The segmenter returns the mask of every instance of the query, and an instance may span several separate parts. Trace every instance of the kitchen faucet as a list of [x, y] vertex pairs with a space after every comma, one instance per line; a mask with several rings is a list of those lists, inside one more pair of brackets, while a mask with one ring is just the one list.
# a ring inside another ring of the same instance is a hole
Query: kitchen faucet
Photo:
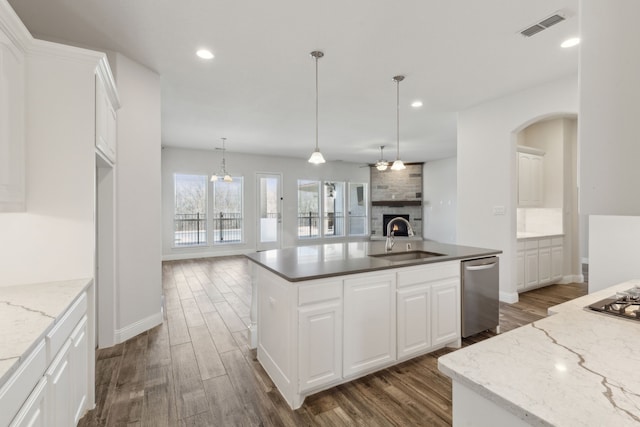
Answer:
[[408, 220], [402, 217], [395, 217], [388, 222], [387, 227], [387, 234], [385, 246], [385, 251], [389, 251], [393, 248], [394, 244], [394, 231], [391, 231], [391, 227], [394, 222], [398, 220], [404, 221], [407, 226], [407, 233], [410, 238], [415, 235], [411, 225]]

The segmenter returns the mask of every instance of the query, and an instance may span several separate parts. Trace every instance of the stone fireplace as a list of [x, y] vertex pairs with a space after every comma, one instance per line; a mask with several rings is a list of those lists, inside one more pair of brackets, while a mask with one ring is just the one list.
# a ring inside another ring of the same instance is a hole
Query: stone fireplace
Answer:
[[[386, 236], [386, 225], [384, 221], [385, 215], [391, 219], [397, 216], [407, 216], [416, 236], [422, 236], [422, 219], [423, 215], [422, 198], [422, 186], [423, 182], [422, 175], [423, 163], [406, 163], [406, 169], [401, 171], [392, 171], [388, 169], [384, 171], [379, 171], [374, 167], [370, 168], [371, 174], [371, 238], [381, 238]], [[405, 227], [404, 234], [395, 233], [396, 236], [406, 235], [406, 225], [399, 221], [395, 223], [400, 227]]]
[[[410, 215], [406, 214], [383, 214], [383, 236], [387, 236], [387, 231], [389, 222], [393, 219], [397, 217], [401, 217], [410, 222]], [[397, 220], [392, 226], [391, 230], [395, 236], [408, 236], [408, 228], [406, 224], [402, 221]]]

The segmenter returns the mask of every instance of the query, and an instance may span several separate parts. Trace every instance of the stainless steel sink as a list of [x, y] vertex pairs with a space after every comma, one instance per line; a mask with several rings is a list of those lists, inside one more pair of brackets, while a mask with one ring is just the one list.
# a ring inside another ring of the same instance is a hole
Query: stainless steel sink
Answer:
[[403, 252], [392, 252], [380, 254], [373, 254], [368, 256], [383, 259], [394, 262], [403, 261], [416, 260], [435, 257], [444, 256], [444, 254], [437, 253], [425, 251], [407, 251]]

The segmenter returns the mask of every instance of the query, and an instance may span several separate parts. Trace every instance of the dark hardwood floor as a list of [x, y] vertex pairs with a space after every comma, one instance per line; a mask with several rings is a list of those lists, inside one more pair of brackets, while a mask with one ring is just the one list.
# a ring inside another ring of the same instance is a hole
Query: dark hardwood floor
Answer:
[[[244, 257], [224, 257], [163, 263], [163, 278], [167, 319], [162, 325], [114, 347], [97, 351], [96, 370], [96, 407], [81, 420], [80, 426], [398, 426], [451, 426], [451, 381], [437, 370], [437, 357], [454, 350], [443, 349], [308, 397], [300, 410], [290, 410], [257, 360], [255, 351], [248, 349], [247, 332], [251, 292], [247, 261]], [[519, 302], [512, 305], [501, 303], [500, 321], [502, 333], [544, 317], [548, 307], [587, 294], [587, 284], [551, 285], [522, 294]], [[463, 347], [488, 338], [493, 334], [486, 332], [463, 340]]]

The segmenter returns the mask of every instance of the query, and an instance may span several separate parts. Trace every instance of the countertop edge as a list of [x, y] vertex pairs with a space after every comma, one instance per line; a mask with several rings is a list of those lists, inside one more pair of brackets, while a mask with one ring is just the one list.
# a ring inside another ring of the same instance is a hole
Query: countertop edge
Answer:
[[542, 234], [534, 236], [518, 237], [517, 236], [517, 241], [521, 241], [534, 239], [549, 238], [559, 237], [563, 237], [566, 235], [563, 233], [556, 233], [554, 234]]
[[414, 266], [431, 264], [443, 262], [470, 259], [474, 259], [480, 257], [486, 257], [500, 254], [504, 251], [499, 250], [487, 249], [488, 250], [474, 254], [470, 254], [462, 256], [445, 256], [434, 258], [430, 258], [407, 261], [397, 262], [388, 261], [389, 265], [383, 265], [374, 267], [355, 269], [347, 271], [314, 275], [290, 277], [279, 271], [253, 258], [246, 254], [244, 255], [247, 259], [290, 282], [299, 282], [349, 275], [407, 267]]
[[[92, 278], [83, 278], [79, 279], [72, 279], [64, 281], [44, 282], [41, 284], [48, 283], [57, 283], [79, 281], [84, 281], [86, 282], [82, 287], [66, 306], [49, 324], [22, 354], [19, 356], [8, 358], [5, 360], [14, 360], [13, 364], [0, 376], [0, 389], [7, 382], [25, 359], [29, 355], [54, 327], [61, 319], [66, 312], [93, 283], [94, 279]], [[28, 285], [18, 285], [21, 286], [30, 286]], [[34, 285], [41, 285], [39, 284], [31, 284]]]

